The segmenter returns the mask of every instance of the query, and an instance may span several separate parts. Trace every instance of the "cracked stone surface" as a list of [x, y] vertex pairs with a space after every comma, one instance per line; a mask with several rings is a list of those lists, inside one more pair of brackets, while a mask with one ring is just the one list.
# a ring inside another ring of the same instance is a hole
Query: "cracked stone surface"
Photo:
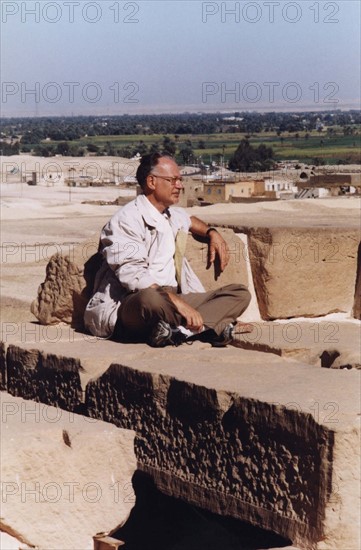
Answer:
[[296, 317], [315, 317], [335, 312], [351, 312], [354, 302], [357, 265], [357, 253], [360, 240], [359, 230], [333, 229], [315, 229], [251, 228], [249, 232], [249, 246], [253, 277], [261, 315], [265, 319], [278, 319]]
[[125, 523], [135, 502], [131, 479], [136, 467], [134, 451], [134, 432], [117, 428], [113, 425], [82, 416], [57, 408], [13, 397], [3, 391], [0, 395], [2, 416], [1, 476], [2, 484], [0, 529], [31, 546], [35, 546], [41, 550], [91, 550], [93, 546], [93, 536], [100, 532], [109, 532]]
[[314, 319], [297, 318], [284, 321], [253, 322], [253, 331], [248, 334], [237, 335], [235, 345], [240, 348], [274, 353], [283, 357], [292, 357], [312, 365], [335, 369], [352, 368], [361, 369], [361, 336], [360, 323], [354, 319], [346, 318], [341, 315], [334, 314], [325, 317]]
[[83, 328], [83, 316], [85, 307], [91, 295], [95, 274], [101, 263], [100, 255], [96, 255], [98, 235], [93, 235], [90, 239], [70, 250], [68, 254], [56, 253], [50, 260], [46, 267], [45, 281], [39, 286], [37, 298], [31, 303], [31, 310], [35, 317], [44, 325], [56, 324], [60, 322], [66, 322], [77, 328]]

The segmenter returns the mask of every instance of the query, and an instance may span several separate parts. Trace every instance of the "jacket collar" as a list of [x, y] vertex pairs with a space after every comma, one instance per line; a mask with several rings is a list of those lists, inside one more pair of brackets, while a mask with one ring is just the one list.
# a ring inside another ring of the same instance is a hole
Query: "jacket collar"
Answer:
[[[136, 204], [138, 209], [147, 225], [152, 227], [156, 227], [164, 219], [164, 215], [160, 213], [146, 197], [146, 196], [142, 194], [137, 196], [136, 200]], [[171, 216], [170, 210], [168, 207], [164, 213], [169, 220]]]

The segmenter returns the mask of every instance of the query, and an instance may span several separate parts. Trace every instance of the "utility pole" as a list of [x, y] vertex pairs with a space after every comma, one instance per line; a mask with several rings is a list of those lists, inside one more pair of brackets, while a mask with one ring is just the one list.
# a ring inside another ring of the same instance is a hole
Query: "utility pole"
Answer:
[[221, 178], [223, 182], [224, 170], [224, 158], [225, 150], [225, 146], [223, 143], [222, 150], [222, 157], [221, 174]]

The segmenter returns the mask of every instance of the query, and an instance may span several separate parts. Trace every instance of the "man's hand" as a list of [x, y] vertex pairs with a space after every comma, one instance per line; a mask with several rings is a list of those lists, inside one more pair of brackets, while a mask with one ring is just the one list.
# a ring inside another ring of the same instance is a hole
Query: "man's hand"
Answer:
[[168, 292], [167, 294], [179, 313], [185, 320], [186, 324], [186, 328], [195, 331], [201, 331], [203, 327], [203, 319], [199, 312], [182, 300], [178, 295], [171, 292]]
[[210, 230], [209, 226], [195, 216], [191, 216], [191, 222], [190, 231], [194, 234], [209, 239], [208, 262], [208, 267], [214, 263], [217, 255], [219, 259], [219, 266], [221, 271], [223, 272], [229, 262], [230, 257], [228, 245], [221, 235], [214, 229]]
[[211, 230], [208, 234], [210, 240], [209, 243], [208, 259], [210, 265], [213, 264], [216, 258], [216, 255], [218, 255], [220, 263], [220, 268], [223, 272], [229, 262], [230, 257], [228, 245], [221, 235], [215, 230]]

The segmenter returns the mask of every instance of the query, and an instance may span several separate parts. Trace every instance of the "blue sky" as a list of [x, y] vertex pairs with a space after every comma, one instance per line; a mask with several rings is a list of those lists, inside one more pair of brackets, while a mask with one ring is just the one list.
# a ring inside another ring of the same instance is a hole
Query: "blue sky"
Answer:
[[360, 85], [360, 4], [357, 0], [321, 1], [260, 1], [218, 2], [149, 0], [133, 2], [72, 0], [38, 1], [3, 1], [1, 5], [1, 56], [2, 88], [1, 109], [4, 116], [18, 115], [107, 114], [202, 111], [327, 109], [332, 108], [357, 108]]

